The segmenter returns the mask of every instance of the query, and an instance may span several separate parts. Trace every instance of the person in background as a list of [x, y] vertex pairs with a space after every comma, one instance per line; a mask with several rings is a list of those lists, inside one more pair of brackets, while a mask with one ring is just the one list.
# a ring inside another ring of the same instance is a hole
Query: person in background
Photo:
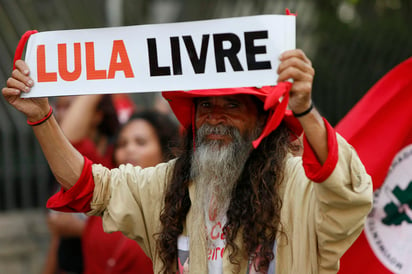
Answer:
[[113, 154], [115, 136], [119, 129], [120, 125], [116, 108], [115, 107], [111, 95], [88, 95], [78, 96], [74, 99], [61, 122], [61, 128], [64, 134], [77, 150], [90, 159], [107, 167], [114, 167], [112, 156]]
[[[83, 261], [81, 251], [81, 246], [79, 236], [82, 232], [74, 232], [78, 229], [70, 229], [70, 234], [65, 230], [66, 226], [66, 219], [71, 223], [74, 218], [70, 215], [75, 214], [79, 216], [84, 214], [68, 213], [61, 213], [50, 209], [47, 213], [47, 223], [50, 234], [50, 242], [43, 269], [43, 274], [53, 274], [67, 272], [78, 273], [82, 273], [83, 269]], [[54, 114], [57, 122], [60, 123], [75, 96], [60, 96], [51, 102], [54, 108]], [[59, 262], [58, 257], [59, 250], [67, 250], [65, 256], [70, 258], [71, 263], [69, 267], [65, 267]], [[59, 186], [54, 177], [52, 177], [50, 181], [50, 188], [52, 193], [56, 192], [60, 186]], [[78, 217], [74, 221], [81, 226], [80, 230], [82, 230], [84, 226], [84, 222], [81, 221], [77, 222]], [[52, 221], [58, 218], [61, 220], [57, 222]]]
[[155, 94], [154, 99], [153, 108], [159, 112], [169, 115], [170, 115], [175, 118], [173, 113], [168, 102], [167, 101], [162, 95], [160, 92]]
[[[139, 166], [143, 168], [152, 167], [160, 163], [165, 162], [175, 157], [180, 141], [177, 123], [165, 114], [152, 110], [145, 110], [132, 115], [127, 123], [123, 125], [116, 139], [113, 157], [115, 165], [121, 165], [130, 164], [134, 166]], [[152, 262], [136, 242], [124, 236], [121, 232], [105, 233], [102, 226], [102, 221], [100, 217], [90, 216], [86, 222], [86, 226], [83, 233], [83, 249], [85, 270], [85, 274], [103, 273], [108, 274], [139, 273], [153, 273]]]
[[[57, 97], [55, 101], [55, 106], [56, 118], [66, 136], [69, 140], [82, 154], [91, 159], [108, 167], [114, 167], [112, 160], [114, 145], [114, 139], [120, 125], [117, 116], [117, 111], [113, 103], [111, 95], [89, 95], [85, 96], [67, 96]], [[84, 264], [82, 252], [82, 234], [84, 230], [86, 217], [84, 214], [67, 213], [63, 213], [55, 211], [49, 211], [47, 218], [48, 227], [51, 234], [51, 240], [43, 274], [66, 273], [84, 273]]]

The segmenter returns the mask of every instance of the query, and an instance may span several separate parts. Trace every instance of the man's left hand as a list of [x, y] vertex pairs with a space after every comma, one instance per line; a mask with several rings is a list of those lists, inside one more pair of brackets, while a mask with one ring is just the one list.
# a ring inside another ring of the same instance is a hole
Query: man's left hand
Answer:
[[310, 107], [311, 103], [311, 97], [313, 80], [315, 72], [310, 61], [302, 50], [298, 49], [287, 51], [281, 54], [280, 59], [281, 62], [277, 71], [278, 75], [278, 82], [292, 80], [293, 84], [290, 91], [289, 108], [295, 113], [302, 113]]

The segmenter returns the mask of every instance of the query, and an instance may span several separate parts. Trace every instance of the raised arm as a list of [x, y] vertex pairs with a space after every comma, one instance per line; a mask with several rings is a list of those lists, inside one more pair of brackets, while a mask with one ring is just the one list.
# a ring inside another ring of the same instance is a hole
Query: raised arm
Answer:
[[318, 112], [315, 107], [311, 108], [312, 104], [312, 90], [313, 78], [315, 73], [311, 62], [301, 50], [297, 49], [284, 52], [280, 58], [281, 63], [278, 69], [278, 82], [285, 81], [293, 78], [293, 85], [290, 92], [289, 107], [296, 115], [303, 128], [306, 137], [313, 150], [316, 154], [318, 159], [321, 164], [325, 162], [328, 156], [328, 146], [327, 133], [322, 116]]
[[[32, 126], [34, 133], [40, 144], [44, 154], [54, 175], [63, 188], [68, 189], [76, 183], [82, 171], [84, 162], [83, 156], [73, 147], [64, 135], [52, 114], [51, 117], [40, 124]], [[5, 99], [14, 107], [26, 115], [28, 122], [34, 123], [41, 120], [49, 114], [50, 106], [47, 98], [39, 98], [23, 99], [19, 97], [22, 92], [29, 92], [33, 85], [33, 81], [29, 76], [30, 72], [26, 63], [19, 59], [16, 63], [16, 69], [12, 72], [12, 76], [7, 81], [7, 87], [2, 89], [2, 93]]]
[[98, 95], [89, 95], [77, 96], [70, 105], [66, 113], [61, 122], [61, 128], [65, 135], [71, 143], [75, 143], [80, 141], [89, 136], [90, 136], [90, 130], [94, 128], [93, 123], [97, 123], [94, 121], [96, 114], [96, 108], [103, 96], [102, 93]]

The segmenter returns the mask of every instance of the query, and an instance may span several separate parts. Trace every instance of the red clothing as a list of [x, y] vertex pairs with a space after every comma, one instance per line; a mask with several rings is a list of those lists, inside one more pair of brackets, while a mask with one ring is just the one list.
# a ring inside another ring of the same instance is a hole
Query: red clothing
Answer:
[[[84, 228], [82, 239], [82, 244], [84, 263], [84, 274], [109, 273], [116, 274], [139, 273], [153, 273], [152, 265], [151, 261], [136, 242], [124, 236], [121, 232], [117, 232], [109, 234], [103, 231], [102, 222], [101, 217], [91, 216], [87, 220], [85, 230]], [[55, 210], [67, 212], [86, 212], [90, 211], [90, 202], [92, 198], [94, 187], [92, 172], [92, 161], [85, 157], [85, 164], [78, 183], [67, 191], [61, 190], [50, 198], [47, 203], [47, 207]]]
[[102, 218], [90, 215], [84, 232], [83, 243], [83, 250], [85, 265], [84, 273], [89, 274], [102, 273], [106, 274], [141, 273], [153, 273], [152, 262], [146, 255], [136, 242], [124, 236], [121, 232], [107, 233], [104, 232], [102, 226]]
[[74, 143], [73, 142], [73, 146], [84, 156], [91, 160], [92, 162], [97, 163], [109, 168], [114, 168], [115, 166], [113, 163], [113, 157], [112, 159], [114, 149], [113, 145], [109, 145], [104, 154], [105, 155], [100, 155], [95, 144], [88, 138], [86, 138], [78, 142]]

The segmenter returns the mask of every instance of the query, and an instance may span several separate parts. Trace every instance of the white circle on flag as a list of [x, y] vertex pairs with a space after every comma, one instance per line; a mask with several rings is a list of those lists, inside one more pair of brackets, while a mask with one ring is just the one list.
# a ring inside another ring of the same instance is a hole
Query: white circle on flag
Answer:
[[397, 153], [392, 163], [383, 185], [374, 192], [374, 206], [366, 221], [365, 228], [366, 237], [374, 253], [384, 266], [394, 273], [412, 273], [412, 265], [410, 261], [412, 257], [412, 145], [409, 145]]

